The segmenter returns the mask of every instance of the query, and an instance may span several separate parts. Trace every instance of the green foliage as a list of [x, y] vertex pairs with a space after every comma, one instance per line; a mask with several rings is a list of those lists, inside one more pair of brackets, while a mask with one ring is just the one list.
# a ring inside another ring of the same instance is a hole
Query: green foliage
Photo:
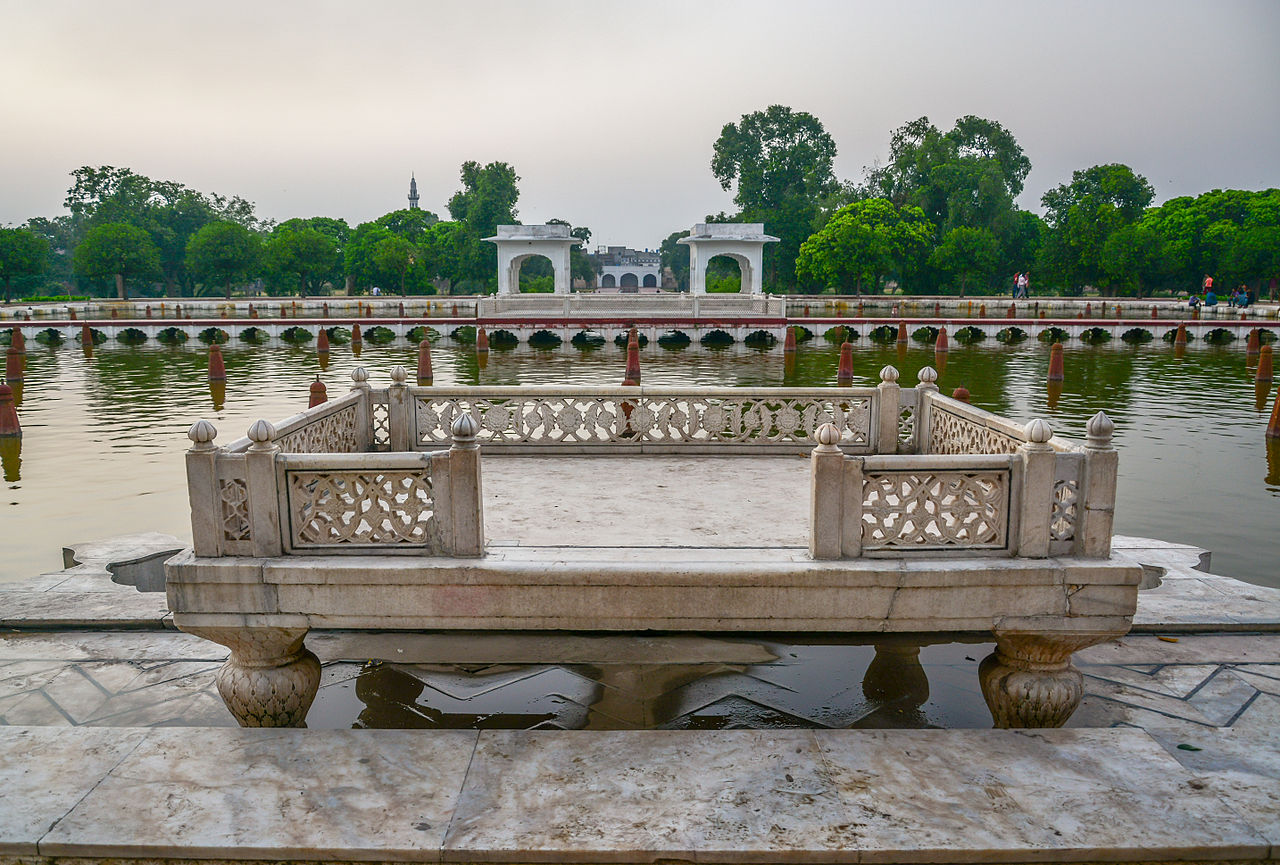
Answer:
[[817, 118], [805, 112], [796, 112], [785, 106], [775, 105], [743, 116], [737, 124], [727, 123], [713, 146], [712, 171], [726, 191], [735, 186], [734, 201], [742, 210], [733, 220], [708, 220], [713, 221], [765, 222], [768, 231], [780, 241], [765, 248], [764, 282], [792, 284], [798, 252], [820, 214], [822, 201], [838, 188], [833, 172], [836, 144]]
[[461, 168], [461, 178], [464, 188], [455, 194], [448, 203], [448, 209], [453, 219], [464, 223], [480, 237], [495, 235], [498, 224], [515, 224], [517, 213], [515, 206], [519, 196], [517, 184], [520, 178], [509, 164], [502, 162], [493, 162], [483, 166], [474, 161], [466, 161]]
[[1156, 233], [1164, 243], [1167, 260], [1166, 283], [1172, 287], [1193, 291], [1198, 290], [1203, 274], [1215, 274], [1226, 284], [1261, 281], [1280, 275], [1280, 244], [1275, 243], [1280, 229], [1280, 189], [1270, 189], [1262, 191], [1214, 190], [1195, 197], [1178, 197], [1147, 211], [1140, 224]]
[[662, 267], [670, 269], [676, 280], [680, 291], [688, 291], [690, 275], [690, 252], [687, 244], [679, 244], [678, 241], [691, 233], [687, 230], [674, 232], [661, 242], [659, 249]]
[[946, 273], [959, 282], [960, 296], [964, 298], [969, 281], [989, 283], [999, 259], [999, 244], [995, 235], [987, 229], [959, 226], [945, 233], [942, 241], [930, 256], [929, 263], [934, 267]]
[[305, 297], [310, 293], [316, 293], [324, 282], [330, 281], [339, 269], [342, 257], [337, 241], [329, 234], [309, 225], [290, 225], [301, 221], [290, 220], [276, 228], [266, 242], [264, 249], [264, 261], [270, 278], [268, 287], [273, 294], [285, 293], [289, 285], [296, 286], [300, 295]]
[[0, 277], [4, 284], [4, 303], [9, 303], [11, 298], [13, 279], [21, 280], [41, 274], [48, 267], [49, 242], [43, 237], [28, 229], [0, 227]]
[[[1137, 221], [1154, 196], [1154, 191], [1148, 181], [1123, 164], [1108, 164], [1074, 172], [1072, 181], [1049, 190], [1042, 198], [1049, 230], [1042, 251], [1043, 268], [1050, 282], [1077, 294], [1086, 285], [1100, 286], [1110, 293], [1115, 289], [1110, 273], [1116, 272], [1117, 267], [1106, 260], [1106, 243], [1114, 233]], [[1112, 251], [1121, 249], [1118, 243]]]
[[203, 226], [188, 241], [186, 266], [195, 278], [208, 284], [225, 285], [225, 297], [230, 299], [232, 284], [247, 282], [255, 276], [261, 263], [263, 251], [261, 237], [243, 226], [232, 222], [216, 221]]
[[216, 194], [207, 195], [172, 181], [156, 181], [125, 168], [84, 166], [72, 172], [73, 184], [64, 202], [70, 212], [71, 248], [83, 240], [94, 226], [111, 223], [129, 224], [147, 231], [156, 247], [167, 291], [171, 294], [176, 287], [191, 288], [190, 274], [185, 269], [187, 244], [196, 231], [213, 220], [234, 222], [252, 230], [260, 228], [252, 203], [237, 197], [228, 198]]
[[144, 229], [121, 223], [104, 223], [91, 228], [74, 253], [74, 266], [77, 274], [91, 280], [104, 280], [114, 277], [119, 299], [128, 299], [128, 280], [133, 279], [145, 280], [158, 278], [162, 275], [159, 251], [149, 235]]
[[405, 295], [406, 275], [415, 262], [418, 251], [413, 243], [401, 236], [393, 234], [378, 241], [373, 250], [373, 259], [379, 270], [392, 276], [393, 284], [397, 284], [401, 295]]
[[916, 267], [930, 240], [933, 229], [920, 208], [908, 205], [899, 209], [886, 199], [876, 198], [856, 202], [840, 209], [822, 229], [815, 233], [802, 245], [796, 264], [796, 273], [802, 285], [820, 290], [826, 287], [853, 288], [860, 294], [864, 282], [870, 282], [872, 290], [878, 290], [881, 277], [891, 272], [906, 273]]
[[419, 209], [403, 209], [388, 213], [376, 220], [377, 224], [415, 244], [421, 241], [422, 236], [430, 226], [440, 221], [438, 216], [430, 211]]

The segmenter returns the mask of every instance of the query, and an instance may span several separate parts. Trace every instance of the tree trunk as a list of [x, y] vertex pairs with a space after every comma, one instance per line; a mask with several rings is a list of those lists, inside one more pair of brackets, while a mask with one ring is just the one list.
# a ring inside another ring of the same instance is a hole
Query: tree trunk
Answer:
[[966, 290], [967, 279], [963, 278], [962, 277], [960, 285], [960, 298], [964, 298]]
[[124, 274], [120, 273], [115, 274], [118, 299], [123, 301], [128, 300], [127, 288]]
[[231, 299], [231, 282], [229, 278], [225, 285], [225, 299], [230, 302]]
[[307, 274], [301, 274], [300, 285], [300, 298], [305, 299], [307, 296]]
[[7, 306], [11, 301], [11, 277], [6, 276], [5, 280], [4, 297], [4, 302]]

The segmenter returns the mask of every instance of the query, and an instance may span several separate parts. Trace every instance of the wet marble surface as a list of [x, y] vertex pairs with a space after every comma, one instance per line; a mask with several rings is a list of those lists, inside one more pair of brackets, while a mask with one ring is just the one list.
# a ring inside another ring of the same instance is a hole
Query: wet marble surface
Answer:
[[124, 856], [259, 859], [308, 858], [339, 850], [337, 858], [436, 861], [478, 734], [466, 731], [442, 731], [427, 735], [393, 731], [201, 730], [154, 730], [39, 840], [39, 853], [51, 856]]

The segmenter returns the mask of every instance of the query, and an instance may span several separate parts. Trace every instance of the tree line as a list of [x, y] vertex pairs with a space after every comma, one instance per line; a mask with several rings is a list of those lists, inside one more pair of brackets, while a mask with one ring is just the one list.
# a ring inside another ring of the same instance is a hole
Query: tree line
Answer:
[[[780, 242], [765, 247], [765, 289], [782, 292], [878, 293], [891, 284], [904, 293], [987, 294], [1010, 291], [1015, 272], [1030, 273], [1038, 290], [1077, 296], [1090, 287], [1110, 296], [1198, 290], [1205, 274], [1230, 287], [1242, 284], [1274, 296], [1280, 271], [1280, 190], [1217, 190], [1152, 206], [1155, 192], [1145, 178], [1124, 164], [1097, 165], [1073, 172], [1072, 179], [1043, 194], [1044, 217], [1016, 206], [1032, 164], [1012, 133], [995, 120], [965, 116], [944, 131], [923, 116], [892, 131], [887, 162], [866, 167], [860, 181], [838, 181], [833, 171], [836, 145], [817, 117], [776, 104], [726, 125], [714, 145], [710, 169], [726, 190], [733, 189], [737, 213], [708, 216], [707, 221], [762, 222]], [[687, 285], [688, 250], [676, 242], [688, 232], [674, 232], [660, 245], [664, 264]]]
[[[1108, 296], [1197, 290], [1206, 274], [1225, 286], [1245, 285], [1274, 296], [1280, 271], [1280, 190], [1216, 190], [1152, 205], [1155, 193], [1147, 179], [1121, 163], [1085, 167], [1042, 196], [1043, 217], [1015, 204], [1033, 166], [1014, 136], [997, 121], [966, 115], [944, 131], [923, 116], [891, 131], [887, 161], [865, 167], [860, 181], [837, 180], [834, 171], [836, 144], [816, 116], [776, 104], [725, 125], [712, 147], [711, 171], [725, 190], [732, 190], [736, 212], [707, 215], [707, 222], [762, 222], [780, 241], [765, 248], [763, 281], [770, 292], [876, 293], [892, 287], [905, 293], [990, 294], [1009, 290], [1014, 272], [1030, 272], [1036, 290], [1072, 295], [1091, 287]], [[61, 293], [68, 285], [90, 295], [226, 295], [247, 285], [272, 295], [383, 291], [405, 294], [485, 294], [496, 287], [496, 248], [482, 239], [516, 220], [520, 178], [507, 162], [463, 163], [460, 188], [447, 203], [448, 221], [427, 210], [399, 209], [353, 228], [339, 217], [294, 218], [277, 224], [259, 218], [251, 201], [204, 192], [109, 166], [74, 170], [63, 215], [0, 230], [0, 272], [6, 303], [11, 297]], [[689, 232], [677, 230], [660, 243], [660, 255], [683, 289], [688, 287], [688, 248], [676, 242]], [[534, 257], [521, 270], [522, 291], [551, 291], [551, 263]], [[709, 286], [736, 287], [736, 264], [716, 257], [708, 269]], [[591, 283], [595, 273], [582, 249], [573, 250], [573, 277]], [[579, 226], [571, 232], [586, 244], [592, 231]]]
[[[443, 220], [430, 210], [400, 209], [352, 228], [344, 219], [328, 217], [294, 218], [276, 224], [257, 217], [253, 204], [241, 198], [202, 193], [175, 182], [154, 180], [125, 168], [85, 166], [73, 172], [64, 215], [52, 219], [34, 218], [17, 228], [0, 228], [0, 272], [5, 298], [62, 293], [69, 285], [87, 295], [127, 298], [132, 294], [171, 297], [225, 295], [247, 286], [270, 295], [307, 295], [336, 290], [365, 294], [377, 287], [388, 293], [433, 294], [444, 287], [454, 294], [480, 294], [496, 287], [496, 248], [482, 239], [495, 234], [497, 225], [517, 223], [518, 176], [509, 164], [465, 162], [460, 169], [461, 187], [446, 204], [451, 220]], [[550, 262], [525, 267], [521, 274], [528, 290], [552, 290]], [[579, 250], [572, 259], [575, 276], [589, 275], [590, 266]], [[579, 226], [572, 233], [586, 243], [591, 230]]]

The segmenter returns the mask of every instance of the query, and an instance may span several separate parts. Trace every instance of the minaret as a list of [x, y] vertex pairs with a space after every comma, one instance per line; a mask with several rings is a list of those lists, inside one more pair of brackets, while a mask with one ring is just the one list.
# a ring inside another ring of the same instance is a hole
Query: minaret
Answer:
[[419, 209], [419, 196], [416, 183], [416, 179], [411, 173], [411, 180], [408, 197], [409, 209], [414, 210]]

